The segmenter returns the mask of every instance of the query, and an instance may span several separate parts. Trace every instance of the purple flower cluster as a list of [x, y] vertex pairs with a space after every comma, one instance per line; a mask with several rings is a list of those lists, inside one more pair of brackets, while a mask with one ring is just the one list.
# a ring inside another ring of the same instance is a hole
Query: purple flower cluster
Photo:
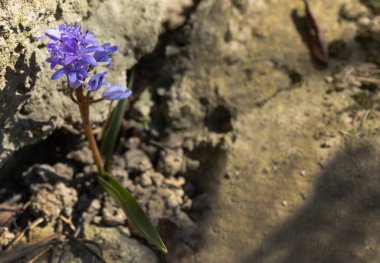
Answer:
[[127, 87], [120, 84], [112, 86], [108, 83], [103, 81], [107, 72], [100, 73], [95, 75], [90, 78], [87, 84], [84, 83], [89, 76], [89, 71], [100, 63], [106, 63], [107, 68], [111, 65], [112, 61], [110, 56], [118, 49], [117, 46], [113, 46], [109, 43], [100, 45], [93, 39], [97, 37], [88, 31], [82, 32], [81, 26], [77, 24], [70, 26], [66, 23], [58, 25], [57, 29], [46, 29], [45, 36], [37, 37], [36, 40], [44, 38], [49, 38], [47, 49], [51, 56], [45, 60], [50, 64], [50, 68], [54, 69], [57, 65], [62, 66], [52, 74], [51, 79], [57, 79], [66, 74], [70, 88], [76, 89], [80, 87], [84, 87], [91, 92], [99, 90], [103, 86], [108, 88], [102, 94], [103, 99], [115, 100], [125, 99], [131, 95], [131, 91]]

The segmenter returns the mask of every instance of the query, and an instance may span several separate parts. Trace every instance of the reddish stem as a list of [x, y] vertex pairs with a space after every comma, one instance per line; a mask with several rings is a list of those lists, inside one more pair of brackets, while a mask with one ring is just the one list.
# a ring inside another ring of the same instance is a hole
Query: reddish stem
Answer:
[[86, 136], [90, 146], [91, 151], [92, 151], [97, 168], [100, 175], [104, 175], [104, 171], [103, 164], [99, 149], [96, 142], [95, 137], [92, 131], [89, 118], [89, 106], [90, 102], [88, 98], [84, 95], [83, 91], [83, 87], [80, 87], [76, 89], [76, 97], [80, 111], [83, 122], [83, 125]]

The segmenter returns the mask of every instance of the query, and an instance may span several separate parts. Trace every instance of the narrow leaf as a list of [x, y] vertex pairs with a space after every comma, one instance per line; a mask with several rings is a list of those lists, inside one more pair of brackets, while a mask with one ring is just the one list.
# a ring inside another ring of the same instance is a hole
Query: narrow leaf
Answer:
[[150, 242], [157, 248], [163, 252], [163, 253], [167, 253], [168, 251], [157, 231], [136, 201], [130, 193], [108, 174], [106, 173], [102, 176], [98, 176], [98, 181], [100, 184], [109, 194], [114, 200], [124, 211], [128, 219], [130, 224], [138, 230], [142, 235], [145, 238]]
[[[109, 173], [110, 164], [112, 157], [113, 152], [116, 144], [117, 137], [119, 133], [122, 120], [124, 116], [125, 111], [129, 101], [125, 99], [126, 100], [120, 100], [117, 105], [112, 112], [103, 132], [102, 140], [100, 150], [101, 154], [105, 159], [105, 170]], [[134, 67], [128, 73], [128, 88], [132, 90], [134, 78]]]

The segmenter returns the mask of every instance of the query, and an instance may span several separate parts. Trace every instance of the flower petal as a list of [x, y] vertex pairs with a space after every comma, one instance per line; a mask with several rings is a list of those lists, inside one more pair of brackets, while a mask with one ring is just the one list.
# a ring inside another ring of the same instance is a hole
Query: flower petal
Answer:
[[103, 92], [102, 96], [104, 99], [111, 100], [119, 100], [128, 98], [132, 93], [133, 92], [126, 87], [127, 86], [123, 86], [120, 84], [116, 84], [118, 85], [112, 86], [110, 87]]
[[103, 86], [107, 87], [111, 87], [111, 84], [107, 82], [103, 82], [102, 85]]
[[116, 46], [112, 46], [108, 48], [107, 49], [108, 54], [111, 54], [117, 51], [118, 49], [118, 47]]
[[93, 66], [97, 66], [96, 60], [94, 59], [95, 58], [87, 54], [82, 54], [82, 57], [81, 55], [82, 60]]
[[65, 72], [65, 70], [66, 69], [62, 68], [60, 69], [59, 69], [52, 74], [51, 79], [52, 80], [58, 79], [58, 78], [62, 77]]
[[95, 75], [91, 77], [86, 88], [90, 91], [95, 91], [99, 89], [103, 85], [103, 81], [104, 77], [108, 72], [106, 71]]
[[49, 29], [45, 30], [45, 35], [49, 37], [54, 40], [59, 40], [61, 38], [61, 34], [59, 30], [53, 29]]
[[99, 51], [101, 51], [104, 49], [100, 46], [92, 46], [85, 48], [85, 52], [88, 53]]
[[70, 84], [70, 88], [71, 87], [75, 89], [79, 88], [84, 82], [85, 81], [77, 79], [76, 81]]
[[68, 72], [67, 77], [70, 85], [72, 85], [77, 79], [76, 72], [72, 71], [70, 72]]
[[111, 65], [113, 60], [111, 60], [113, 59], [109, 57], [102, 62], [105, 62], [106, 63], [106, 67], [108, 67], [108, 69]]
[[51, 63], [50, 68], [51, 69], [55, 68], [58, 63], [59, 63], [59, 59], [58, 56], [52, 56], [48, 58], [45, 61], [49, 63]]
[[40, 37], [35, 37], [34, 40], [37, 41], [41, 39], [48, 37], [46, 36], [38, 36]]
[[67, 65], [71, 63], [75, 60], [78, 59], [79, 56], [75, 55], [69, 55], [65, 57], [63, 63], [64, 61], [64, 65]]
[[85, 37], [85, 39], [92, 39], [97, 37], [93, 34], [86, 32]]

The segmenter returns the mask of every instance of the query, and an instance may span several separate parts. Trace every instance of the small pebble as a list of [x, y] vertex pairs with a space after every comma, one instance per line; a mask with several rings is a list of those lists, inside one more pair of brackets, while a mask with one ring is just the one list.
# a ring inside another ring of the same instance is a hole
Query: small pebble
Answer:
[[327, 76], [324, 78], [325, 82], [330, 83], [332, 83], [334, 79], [332, 76]]
[[364, 26], [369, 26], [371, 24], [371, 20], [367, 17], [361, 17], [358, 21], [359, 25]]
[[166, 178], [164, 181], [165, 184], [176, 187], [180, 187], [184, 185], [185, 183], [185, 178], [183, 177], [176, 178], [174, 177], [168, 177], [170, 178]]
[[148, 173], [145, 173], [141, 175], [140, 180], [140, 181], [143, 186], [151, 186], [152, 184], [152, 180]]

